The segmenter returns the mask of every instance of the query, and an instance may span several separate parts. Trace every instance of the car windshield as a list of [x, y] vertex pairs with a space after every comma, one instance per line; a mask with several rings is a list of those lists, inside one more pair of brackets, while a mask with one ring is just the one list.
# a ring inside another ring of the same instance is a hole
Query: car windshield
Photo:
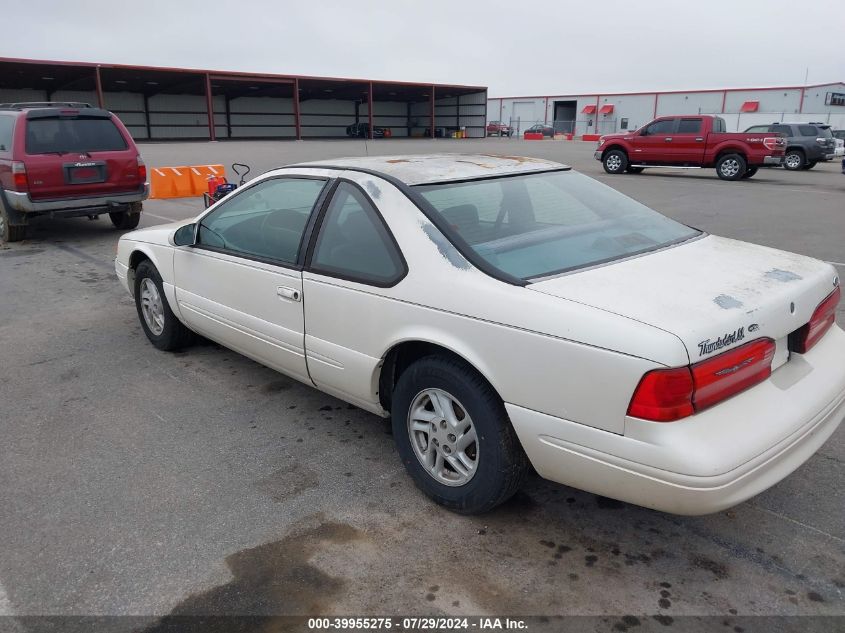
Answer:
[[528, 280], [574, 270], [653, 250], [693, 238], [701, 232], [668, 218], [607, 186], [576, 172], [560, 170], [535, 174], [490, 178], [468, 182], [425, 185], [415, 187], [461, 240], [452, 239], [462, 247], [461, 239], [472, 251], [468, 258], [479, 257], [491, 266], [512, 277]]

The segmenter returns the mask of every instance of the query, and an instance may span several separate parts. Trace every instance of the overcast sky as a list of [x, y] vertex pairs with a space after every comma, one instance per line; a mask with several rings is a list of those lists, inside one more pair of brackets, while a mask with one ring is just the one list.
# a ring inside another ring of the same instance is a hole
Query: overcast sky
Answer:
[[677, 0], [511, 0], [507, 2], [467, 0], [226, 0], [154, 0], [101, 2], [92, 0], [32, 0], [9, 2], [4, 8], [0, 56], [397, 80], [487, 85], [491, 96], [528, 95], [802, 84], [809, 68], [809, 83], [845, 80], [845, 0], [709, 0], [705, 1]]

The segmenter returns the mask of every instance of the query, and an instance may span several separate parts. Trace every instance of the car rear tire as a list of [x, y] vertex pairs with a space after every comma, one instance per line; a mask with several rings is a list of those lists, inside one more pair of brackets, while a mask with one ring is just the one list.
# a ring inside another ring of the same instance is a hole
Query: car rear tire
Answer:
[[141, 325], [147, 337], [154, 346], [163, 351], [173, 351], [190, 345], [194, 339], [194, 333], [181, 323], [175, 316], [169, 306], [163, 288], [161, 276], [155, 267], [149, 260], [145, 260], [137, 266], [134, 279], [134, 293], [136, 308]]
[[806, 163], [806, 158], [804, 154], [801, 150], [788, 150], [785, 155], [783, 164], [785, 169], [795, 171], [803, 169]]
[[0, 202], [0, 242], [8, 243], [20, 241], [25, 238], [26, 229], [26, 225], [13, 225], [1, 199]]
[[752, 177], [757, 173], [758, 169], [758, 167], [749, 167], [742, 176], [742, 179], [747, 179]]
[[815, 167], [818, 161], [808, 161], [804, 166], [803, 170], [809, 170]]
[[644, 168], [642, 167], [638, 167], [630, 166], [630, 165], [626, 168], [626, 172], [632, 174], [639, 174], [643, 172]]
[[731, 153], [720, 156], [716, 163], [716, 169], [718, 177], [724, 180], [735, 181], [741, 179], [747, 170], [747, 165], [745, 160], [740, 154]]
[[142, 203], [132, 203], [128, 211], [112, 213], [108, 214], [115, 228], [119, 230], [131, 230], [137, 228], [140, 220], [140, 215], [142, 208]]
[[486, 380], [473, 369], [459, 360], [441, 356], [427, 356], [415, 362], [401, 374], [394, 391], [392, 401], [392, 427], [399, 454], [407, 471], [419, 489], [437, 503], [461, 514], [478, 514], [488, 511], [507, 500], [519, 489], [529, 469], [529, 462], [521, 446], [500, 398]]
[[628, 157], [623, 151], [615, 149], [607, 152], [602, 159], [602, 163], [605, 171], [610, 174], [619, 174], [625, 171], [628, 166]]

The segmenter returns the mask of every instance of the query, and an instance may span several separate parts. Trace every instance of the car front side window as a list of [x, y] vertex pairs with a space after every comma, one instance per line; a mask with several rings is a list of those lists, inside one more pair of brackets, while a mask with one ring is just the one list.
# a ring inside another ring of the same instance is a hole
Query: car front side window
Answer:
[[323, 220], [311, 260], [311, 269], [317, 272], [350, 280], [383, 287], [394, 285], [404, 276], [406, 267], [395, 241], [378, 213], [365, 194], [357, 186], [343, 181], [336, 190]]
[[273, 178], [258, 183], [241, 192], [224, 202], [200, 221], [197, 232], [197, 245], [238, 255], [287, 264], [296, 264], [303, 235], [311, 212], [326, 183], [324, 179], [298, 178]]

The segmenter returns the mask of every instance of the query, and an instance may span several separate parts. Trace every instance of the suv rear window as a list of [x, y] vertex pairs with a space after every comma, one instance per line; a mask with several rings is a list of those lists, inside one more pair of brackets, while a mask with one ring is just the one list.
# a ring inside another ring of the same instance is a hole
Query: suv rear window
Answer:
[[127, 143], [111, 119], [95, 118], [54, 118], [28, 119], [26, 131], [26, 154], [39, 154], [77, 152], [118, 151], [127, 149]]
[[799, 128], [799, 133], [803, 136], [817, 136], [818, 132], [815, 126], [807, 125], [800, 125]]

